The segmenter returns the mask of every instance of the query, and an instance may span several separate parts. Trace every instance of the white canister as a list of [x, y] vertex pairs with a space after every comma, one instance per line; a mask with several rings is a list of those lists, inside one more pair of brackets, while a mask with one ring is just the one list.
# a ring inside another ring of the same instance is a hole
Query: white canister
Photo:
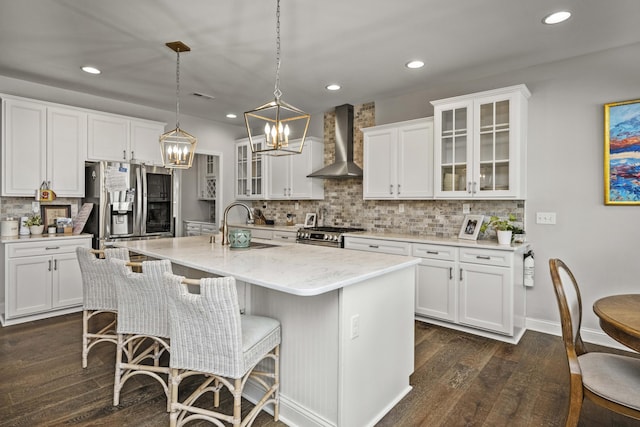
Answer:
[[17, 219], [9, 217], [4, 220], [0, 221], [0, 234], [3, 236], [18, 236], [19, 228], [19, 222]]

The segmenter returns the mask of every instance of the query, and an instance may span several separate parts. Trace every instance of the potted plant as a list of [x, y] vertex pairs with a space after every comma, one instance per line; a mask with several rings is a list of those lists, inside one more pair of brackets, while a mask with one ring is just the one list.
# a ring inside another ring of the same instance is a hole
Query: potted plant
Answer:
[[491, 228], [495, 230], [498, 239], [498, 243], [502, 245], [510, 245], [514, 233], [522, 233], [522, 229], [514, 224], [517, 218], [514, 214], [510, 214], [506, 219], [495, 216], [491, 216], [488, 222], [483, 223], [481, 227], [482, 232], [486, 231], [487, 228]]
[[42, 234], [44, 229], [44, 225], [43, 225], [41, 216], [38, 214], [33, 214], [26, 220], [25, 225], [29, 227], [30, 233], [35, 235]]

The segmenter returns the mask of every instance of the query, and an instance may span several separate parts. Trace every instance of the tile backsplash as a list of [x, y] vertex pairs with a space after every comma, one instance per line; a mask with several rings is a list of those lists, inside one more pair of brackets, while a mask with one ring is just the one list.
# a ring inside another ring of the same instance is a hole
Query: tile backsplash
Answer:
[[[295, 224], [302, 224], [306, 213], [318, 213], [318, 225], [329, 225], [361, 227], [373, 232], [404, 233], [422, 236], [457, 237], [464, 218], [462, 203], [470, 205], [470, 214], [495, 215], [503, 218], [512, 213], [516, 215], [518, 222], [523, 222], [525, 208], [523, 200], [463, 200], [363, 200], [362, 179], [328, 179], [324, 180], [325, 190], [325, 199], [320, 201], [257, 201], [253, 203], [253, 207], [261, 209], [266, 218], [275, 220], [275, 224], [286, 224], [286, 214], [293, 213]], [[363, 151], [363, 135], [360, 129], [375, 126], [375, 109], [374, 102], [360, 105], [354, 105], [354, 162], [362, 167]], [[335, 146], [335, 113], [331, 111], [324, 114], [325, 164], [330, 164], [334, 158]], [[399, 211], [402, 204], [403, 212]]]
[[[32, 203], [36, 199], [32, 197], [0, 197], [0, 218], [4, 219], [8, 217], [13, 217], [18, 218], [22, 216], [29, 216], [32, 212]], [[82, 200], [78, 198], [58, 198], [52, 202], [40, 202], [40, 206], [49, 205], [71, 205], [71, 216], [75, 217], [77, 214]]]

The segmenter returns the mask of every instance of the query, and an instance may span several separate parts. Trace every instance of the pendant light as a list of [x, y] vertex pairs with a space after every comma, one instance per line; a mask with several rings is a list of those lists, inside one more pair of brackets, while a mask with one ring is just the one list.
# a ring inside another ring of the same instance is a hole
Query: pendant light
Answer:
[[282, 93], [280, 87], [280, 0], [277, 0], [276, 21], [276, 74], [274, 96], [274, 100], [252, 110], [244, 113], [246, 125], [251, 147], [252, 153], [264, 154], [275, 156], [298, 154], [302, 152], [311, 115], [305, 113], [301, 110], [288, 104], [281, 99]]
[[160, 144], [164, 168], [186, 169], [191, 168], [197, 142], [197, 138], [181, 129], [179, 123], [179, 93], [180, 87], [179, 82], [180, 52], [188, 52], [192, 49], [180, 41], [166, 43], [166, 46], [173, 50], [177, 53], [176, 80], [176, 129], [165, 133], [160, 136]]

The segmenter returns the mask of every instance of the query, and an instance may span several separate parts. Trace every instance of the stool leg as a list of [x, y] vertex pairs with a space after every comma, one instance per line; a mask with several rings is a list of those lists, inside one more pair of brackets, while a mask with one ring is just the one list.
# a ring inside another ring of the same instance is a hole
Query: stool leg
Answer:
[[87, 369], [88, 349], [89, 341], [87, 336], [88, 332], [88, 322], [89, 324], [88, 315], [89, 314], [87, 310], [83, 310], [83, 324], [82, 347], [82, 367]]
[[116, 407], [119, 403], [119, 395], [121, 387], [122, 386], [120, 382], [122, 373], [122, 370], [120, 366], [122, 361], [122, 356], [124, 344], [123, 342], [124, 338], [122, 334], [117, 334], [116, 360], [115, 367], [114, 389], [113, 404]]
[[235, 427], [240, 426], [241, 420], [241, 409], [242, 383], [242, 379], [234, 379], [234, 386], [233, 395], [234, 399], [233, 416], [233, 420], [232, 425]]
[[280, 361], [279, 357], [280, 351], [280, 345], [275, 346], [274, 375], [274, 385], [276, 388], [274, 395], [275, 399], [274, 408], [274, 421], [279, 421], [279, 383], [280, 385], [279, 378], [279, 365]]

